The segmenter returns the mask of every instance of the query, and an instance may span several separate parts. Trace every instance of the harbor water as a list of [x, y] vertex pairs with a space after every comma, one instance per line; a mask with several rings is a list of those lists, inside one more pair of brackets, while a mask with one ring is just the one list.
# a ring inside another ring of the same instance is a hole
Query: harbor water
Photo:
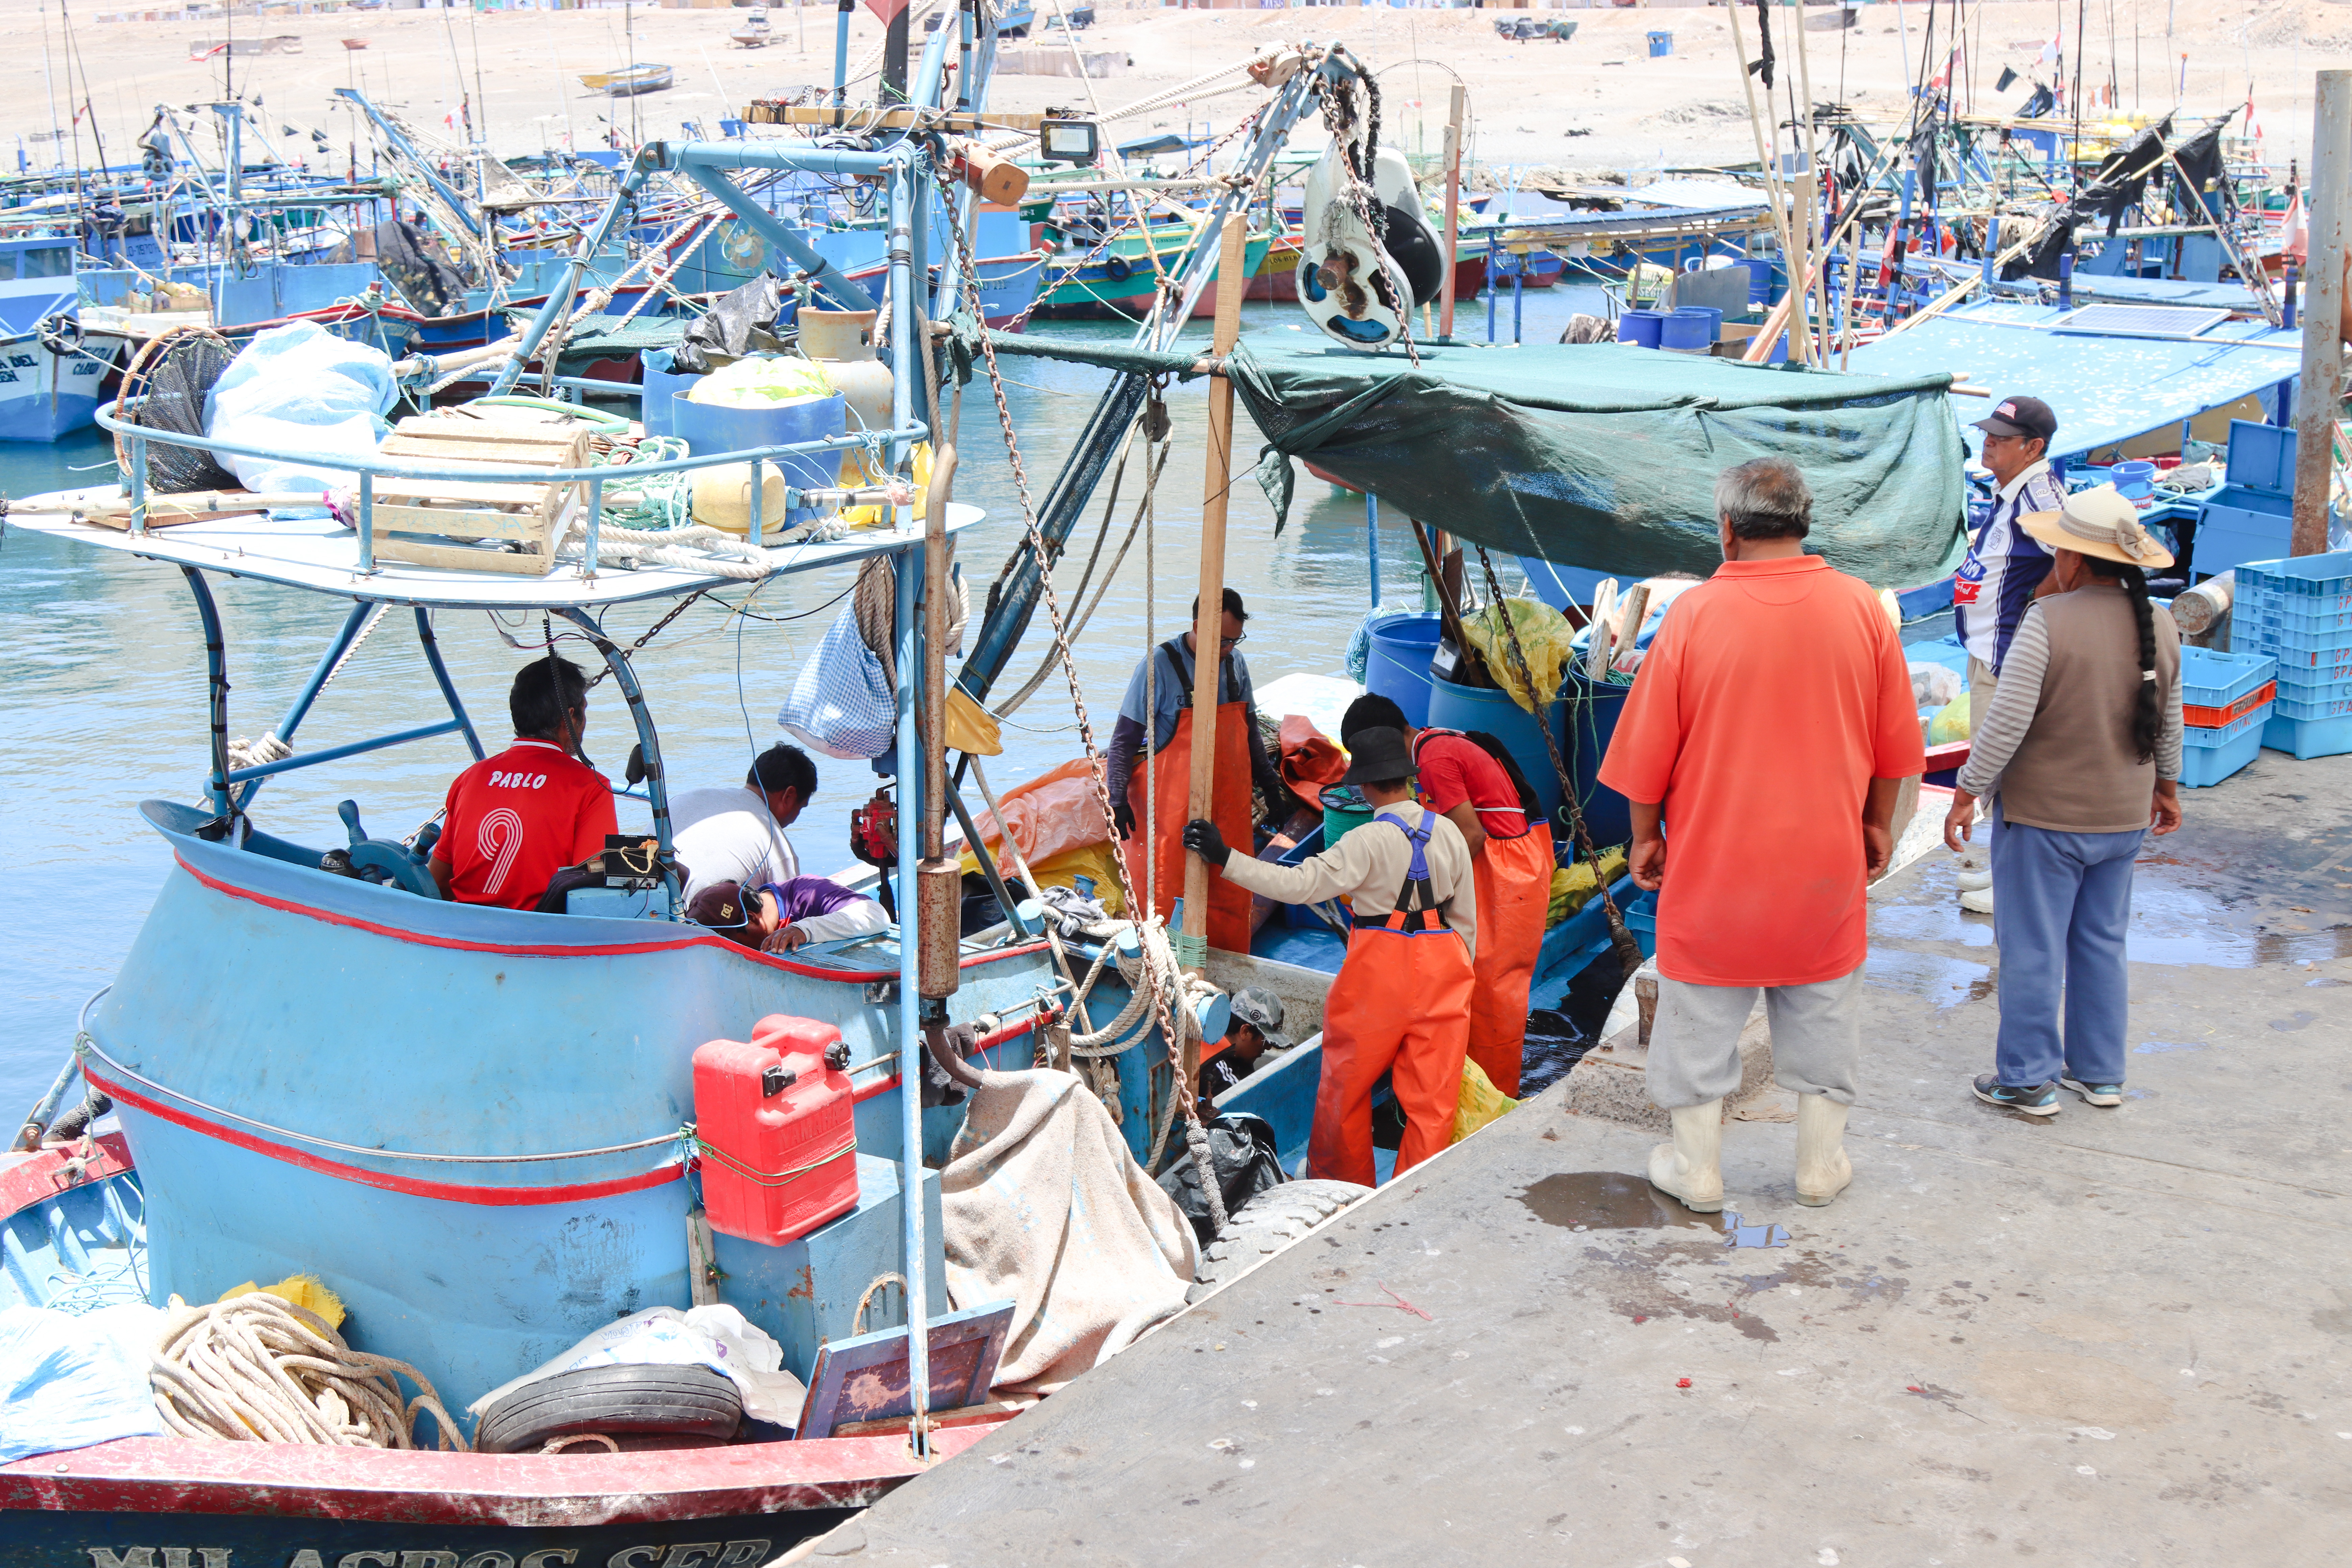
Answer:
[[[114, 974], [170, 866], [167, 852], [136, 811], [142, 798], [199, 799], [205, 772], [205, 660], [195, 609], [179, 572], [10, 530], [0, 546], [0, 655], [13, 673], [0, 704], [0, 744], [16, 762], [0, 784], [0, 809], [24, 827], [0, 911], [0, 1115], [20, 1116], [67, 1058], [79, 1008]], [[775, 716], [802, 666], [845, 603], [851, 577], [832, 573], [729, 590], [692, 607], [636, 657], [674, 790], [740, 781], [752, 754], [782, 738]], [[1289, 672], [1340, 673], [1349, 639], [1370, 603], [1364, 503], [1304, 477], [1282, 535], [1250, 470], [1261, 442], [1244, 415], [1236, 433], [1226, 576], [1253, 607], [1244, 654], [1259, 687]], [[1150, 589], [1140, 535], [1074, 651], [1097, 746], [1106, 746], [1127, 678], [1150, 641], [1180, 634], [1197, 587], [1206, 381], [1170, 390], [1177, 445], [1160, 486]], [[258, 826], [322, 849], [345, 842], [335, 804], [354, 799], [372, 835], [403, 837], [431, 817], [468, 753], [452, 734], [270, 779], [253, 804]], [[231, 736], [253, 737], [274, 726], [344, 613], [341, 602], [270, 584], [215, 579], [227, 636]], [[442, 714], [408, 619], [388, 615], [345, 664], [299, 732], [304, 751], [432, 721]], [[989, 510], [960, 546], [975, 615], [1021, 534], [1019, 508], [992, 400], [977, 379], [963, 399], [958, 497]], [[1007, 396], [1033, 493], [1041, 497], [1094, 405], [1104, 371], [1006, 355]], [[490, 750], [506, 739], [506, 687], [545, 633], [537, 618], [499, 626], [483, 614], [443, 612], [436, 624], [453, 677]], [[988, 779], [1000, 791], [1082, 752], [1064, 680], [1055, 674], [1011, 719]], [[820, 793], [790, 834], [808, 870], [848, 868], [847, 816], [877, 784], [867, 763], [819, 758]], [[0, 494], [18, 497], [113, 478], [111, 441], [94, 430], [52, 447], [0, 445]], [[617, 780], [633, 741], [625, 707], [607, 681], [593, 692], [585, 752]], [[1404, 516], [1390, 510], [1380, 520], [1383, 595], [1418, 597], [1419, 563]], [[1572, 311], [1601, 309], [1597, 290], [1559, 288], [1526, 294], [1524, 340], [1554, 341]], [[1107, 479], [1056, 576], [1066, 611], [1110, 492]], [[1042, 611], [996, 689], [1001, 698], [1025, 684], [1051, 647]], [[669, 607], [661, 601], [612, 610], [605, 630], [626, 647]], [[1245, 306], [1244, 332], [1295, 331], [1305, 319], [1292, 304]], [[1140, 493], [1140, 459], [1130, 462], [1104, 560], [1116, 553]], [[1109, 322], [1036, 326], [1039, 333], [1123, 343], [1129, 328]], [[1484, 300], [1461, 306], [1460, 336], [1483, 338]], [[583, 641], [559, 650], [593, 669], [599, 662]], [[622, 801], [624, 828], [644, 822], [644, 807]]]

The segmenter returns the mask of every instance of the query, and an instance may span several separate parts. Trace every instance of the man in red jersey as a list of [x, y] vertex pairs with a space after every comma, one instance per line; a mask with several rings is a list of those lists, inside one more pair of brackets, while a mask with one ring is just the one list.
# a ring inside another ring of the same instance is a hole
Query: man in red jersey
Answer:
[[576, 666], [551, 656], [526, 665], [510, 688], [509, 709], [517, 737], [508, 750], [477, 763], [457, 776], [447, 793], [444, 829], [428, 865], [443, 897], [453, 901], [534, 910], [556, 871], [600, 853], [618, 826], [609, 783], [576, 757], [586, 717], [586, 679]]

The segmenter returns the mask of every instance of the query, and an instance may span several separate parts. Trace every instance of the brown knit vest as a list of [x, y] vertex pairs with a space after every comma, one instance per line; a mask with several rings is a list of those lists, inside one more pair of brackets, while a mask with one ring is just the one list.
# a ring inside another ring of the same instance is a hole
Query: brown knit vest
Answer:
[[[2149, 821], [2156, 775], [2153, 762], [2139, 762], [2132, 740], [2133, 717], [2142, 679], [2133, 608], [2122, 586], [2095, 580], [2081, 588], [2039, 600], [2051, 650], [2033, 721], [2001, 777], [1999, 788], [2003, 817], [2009, 823], [2071, 833], [2120, 832], [2145, 827]], [[2168, 703], [2179, 678], [2179, 634], [2168, 610], [2154, 609], [2157, 683], [2159, 703]]]

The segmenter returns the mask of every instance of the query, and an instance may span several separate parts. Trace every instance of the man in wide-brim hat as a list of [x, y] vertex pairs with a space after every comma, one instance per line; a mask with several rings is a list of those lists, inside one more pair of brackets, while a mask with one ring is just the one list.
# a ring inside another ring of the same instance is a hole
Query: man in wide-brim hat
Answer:
[[1959, 773], [1945, 836], [1956, 851], [1971, 836], [1979, 797], [1992, 798], [1990, 853], [2000, 966], [2000, 1020], [1994, 1072], [1973, 1080], [1980, 1101], [2038, 1118], [2056, 1114], [2062, 1086], [2095, 1107], [2123, 1102], [2128, 994], [2125, 941], [2136, 857], [2146, 837], [2177, 829], [2182, 741], [2179, 633], [2168, 610], [2149, 601], [2146, 574], [2172, 564], [2173, 555], [2141, 525], [2132, 503], [2107, 485], [2065, 497], [2061, 508], [2023, 516], [2020, 525], [2053, 552], [2052, 593], [2036, 600], [2019, 624], [1992, 702], [1975, 712], [1970, 757]]

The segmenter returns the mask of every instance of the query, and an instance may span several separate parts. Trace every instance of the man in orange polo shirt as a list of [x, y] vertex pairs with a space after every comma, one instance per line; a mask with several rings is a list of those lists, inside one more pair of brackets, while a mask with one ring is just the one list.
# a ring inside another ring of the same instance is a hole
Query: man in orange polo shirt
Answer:
[[1812, 498], [1792, 463], [1767, 458], [1727, 469], [1715, 489], [1724, 566], [1680, 597], [1655, 636], [1623, 709], [1599, 779], [1633, 804], [1632, 873], [1640, 888], [1657, 891], [1659, 1003], [1645, 1073], [1652, 1099], [1671, 1112], [1674, 1140], [1652, 1153], [1650, 1182], [1698, 1211], [1722, 1209], [1721, 1102], [1740, 1082], [1738, 1039], [1761, 987], [1771, 1029], [1776, 1080], [1799, 1094], [1796, 1191], [1801, 1204], [1828, 1205], [1853, 1177], [1842, 1142], [1859, 1057], [1859, 976], [1866, 948], [1866, 883], [1889, 864], [1893, 812], [1901, 781], [1923, 771], [1923, 742], [1899, 638], [1871, 588], [1803, 552]]

